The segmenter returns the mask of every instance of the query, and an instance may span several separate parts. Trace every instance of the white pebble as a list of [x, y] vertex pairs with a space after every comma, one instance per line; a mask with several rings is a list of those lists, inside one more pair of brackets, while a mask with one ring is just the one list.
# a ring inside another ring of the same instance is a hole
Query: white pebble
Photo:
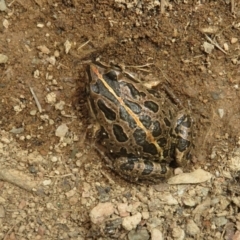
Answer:
[[38, 23], [37, 26], [39, 28], [43, 28], [44, 26], [44, 24], [42, 23]]
[[60, 138], [65, 136], [68, 131], [68, 128], [66, 124], [63, 124], [59, 126], [56, 130], [55, 134], [57, 137], [61, 137]]
[[222, 117], [223, 119], [224, 113], [224, 109], [218, 109], [218, 113], [221, 119]]
[[236, 38], [231, 38], [231, 44], [233, 44], [239, 41], [238, 40], [237, 38]]
[[34, 116], [35, 114], [36, 116], [37, 110], [33, 109], [35, 110], [31, 110], [30, 113], [30, 115]]
[[56, 102], [56, 93], [52, 92], [46, 95], [48, 96], [45, 97], [45, 101], [48, 103], [52, 104]]
[[72, 45], [67, 39], [66, 42], [64, 44], [65, 50], [65, 52], [67, 55], [70, 50]]
[[49, 180], [44, 180], [43, 183], [44, 186], [50, 185], [51, 183], [51, 179], [47, 179]]
[[8, 57], [6, 55], [2, 54], [0, 54], [0, 63], [6, 63], [8, 61]]
[[225, 51], [229, 51], [229, 47], [227, 43], [225, 43], [224, 42], [223, 47]]
[[53, 162], [57, 162], [58, 160], [59, 159], [55, 156], [53, 156], [51, 160]]

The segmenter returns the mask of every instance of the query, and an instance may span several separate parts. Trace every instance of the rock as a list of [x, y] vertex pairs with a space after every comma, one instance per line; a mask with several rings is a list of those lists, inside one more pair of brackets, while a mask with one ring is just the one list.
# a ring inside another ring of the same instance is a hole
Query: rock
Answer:
[[213, 49], [214, 49], [214, 45], [207, 42], [204, 42], [203, 45], [204, 52], [209, 53], [207, 54], [211, 54]]
[[130, 231], [133, 229], [135, 229], [140, 222], [141, 220], [141, 213], [138, 212], [138, 213], [132, 216], [130, 216], [123, 218], [123, 220], [122, 225], [125, 230]]
[[65, 193], [66, 197], [69, 198], [75, 195], [76, 193], [76, 188], [74, 188], [69, 191]]
[[114, 213], [114, 208], [112, 203], [108, 202], [104, 203], [100, 203], [95, 207], [91, 210], [90, 214], [90, 218], [91, 220], [94, 224], [98, 224], [102, 223], [105, 219]]
[[234, 43], [238, 42], [238, 38], [233, 37], [232, 39], [231, 37], [231, 44], [236, 44]]
[[49, 180], [44, 180], [43, 183], [44, 186], [50, 185], [52, 181], [50, 180], [52, 179], [47, 179]]
[[237, 230], [234, 235], [232, 239], [233, 240], [240, 240], [240, 231]]
[[56, 130], [55, 134], [56, 136], [61, 138], [65, 136], [68, 131], [68, 128], [66, 124], [63, 124], [59, 126], [58, 127]]
[[148, 219], [147, 223], [148, 229], [152, 229], [157, 227], [162, 226], [163, 222], [163, 219], [156, 216], [153, 217], [149, 219]]
[[135, 230], [133, 230], [128, 233], [128, 239], [131, 240], [149, 240], [150, 238], [150, 236], [147, 230], [146, 229], [142, 229], [137, 231]]
[[177, 205], [178, 203], [178, 201], [169, 193], [164, 193], [159, 196], [159, 197], [162, 202], [164, 202], [164, 204], [171, 205]]
[[127, 211], [128, 205], [127, 203], [119, 203], [117, 207], [118, 209], [119, 214], [121, 217], [125, 217], [130, 215], [131, 214]]
[[0, 11], [5, 11], [7, 8], [5, 1], [6, 0], [0, 0]]
[[1, 204], [0, 207], [0, 218], [4, 218], [5, 216], [5, 210], [3, 206]]
[[49, 54], [50, 52], [50, 50], [44, 45], [40, 45], [42, 46], [38, 46], [37, 49], [41, 51], [41, 52], [45, 54]]
[[142, 218], [145, 219], [149, 219], [150, 215], [149, 212], [145, 211], [143, 212], [142, 213]]
[[48, 93], [45, 98], [45, 101], [50, 104], [52, 104], [56, 103], [56, 93], [54, 92], [50, 92], [52, 93]]
[[55, 109], [58, 110], [63, 110], [64, 108], [65, 102], [61, 100], [61, 101], [55, 104]]
[[172, 237], [175, 239], [180, 240], [184, 240], [185, 238], [185, 234], [184, 230], [179, 227], [174, 227], [172, 231]]
[[72, 45], [67, 39], [66, 42], [64, 44], [65, 50], [65, 52], [67, 55], [70, 50]]
[[5, 55], [4, 54], [0, 54], [0, 64], [5, 63], [8, 61], [8, 57]]
[[224, 217], [223, 216], [219, 217], [214, 218], [214, 220], [213, 220], [218, 228], [219, 227], [226, 225], [226, 223], [229, 221]]
[[155, 228], [151, 230], [151, 240], [163, 240], [163, 236], [161, 231], [159, 229]]
[[188, 220], [186, 227], [186, 231], [189, 235], [193, 236], [199, 233], [200, 231], [200, 229], [199, 228], [193, 220]]
[[183, 202], [185, 206], [189, 206], [192, 207], [196, 205], [196, 203], [192, 198], [188, 197], [184, 198], [183, 197], [182, 202]]
[[168, 180], [168, 184], [192, 184], [201, 183], [207, 181], [211, 179], [213, 175], [210, 173], [201, 169], [198, 169], [190, 173], [184, 173], [173, 177]]
[[240, 169], [240, 148], [235, 148], [232, 153], [229, 160], [229, 166], [232, 171], [239, 171]]

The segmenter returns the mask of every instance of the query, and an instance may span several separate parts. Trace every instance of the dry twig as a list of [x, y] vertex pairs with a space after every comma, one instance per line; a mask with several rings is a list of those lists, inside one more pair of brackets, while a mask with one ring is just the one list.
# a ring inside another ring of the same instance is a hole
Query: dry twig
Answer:
[[228, 53], [221, 48], [218, 43], [212, 40], [209, 36], [205, 34], [205, 38], [206, 37], [209, 42], [210, 40], [211, 45], [212, 44], [225, 54], [228, 55]]
[[30, 87], [29, 86], [31, 93], [32, 94], [37, 106], [40, 113], [42, 112], [42, 108], [40, 102], [39, 102], [37, 97], [32, 88]]
[[90, 42], [90, 40], [88, 40], [88, 41], [82, 44], [77, 50], [78, 51]]

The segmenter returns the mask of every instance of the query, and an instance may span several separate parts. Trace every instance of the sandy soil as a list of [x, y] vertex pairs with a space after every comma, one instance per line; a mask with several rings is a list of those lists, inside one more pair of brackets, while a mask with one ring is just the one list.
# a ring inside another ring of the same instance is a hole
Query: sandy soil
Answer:
[[[239, 91], [240, 73], [240, 6], [238, 1], [173, 1], [101, 0], [97, 1], [69, 0], [6, 0], [7, 9], [0, 13], [0, 89], [0, 239], [130, 239], [240, 239], [240, 217], [238, 210], [240, 203], [239, 175], [240, 165], [240, 95]], [[87, 108], [84, 88], [87, 81], [85, 73], [86, 64], [98, 57], [105, 62], [112, 61], [123, 64], [134, 72], [139, 65], [149, 65], [145, 74], [146, 79], [157, 79], [167, 84], [191, 112], [194, 119], [194, 147], [191, 161], [182, 172], [192, 172], [200, 168], [212, 176], [210, 180], [192, 184], [167, 184], [167, 181], [153, 186], [132, 184], [120, 178], [107, 167], [105, 163], [95, 151], [86, 133], [91, 121]]]

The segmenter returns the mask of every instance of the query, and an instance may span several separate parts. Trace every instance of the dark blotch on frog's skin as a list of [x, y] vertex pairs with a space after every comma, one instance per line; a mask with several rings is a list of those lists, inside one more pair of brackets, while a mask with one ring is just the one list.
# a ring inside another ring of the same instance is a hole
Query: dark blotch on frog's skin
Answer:
[[119, 83], [117, 79], [117, 76], [115, 71], [109, 71], [109, 72], [103, 75], [104, 80], [105, 80], [110, 87], [112, 89], [113, 89], [118, 97], [120, 96], [120, 88]]
[[133, 111], [131, 112], [134, 112], [136, 114], [142, 113], [141, 112], [142, 109], [140, 105], [134, 102], [128, 100], [124, 100], [124, 102], [126, 105], [127, 106]]
[[162, 134], [162, 130], [160, 124], [160, 122], [159, 121], [156, 121], [152, 122], [153, 127], [152, 134], [154, 137], [157, 137], [161, 135]]
[[157, 140], [158, 145], [163, 148], [166, 146], [167, 142], [166, 138], [161, 138]]
[[157, 153], [158, 153], [156, 148], [155, 145], [146, 141], [146, 134], [142, 129], [138, 128], [134, 131], [133, 135], [137, 145], [139, 145], [144, 149], [142, 150], [146, 153], [148, 153], [152, 155], [157, 155]]
[[116, 113], [105, 105], [104, 102], [105, 101], [102, 101], [101, 99], [97, 101], [97, 104], [99, 108], [104, 114], [107, 119], [112, 121], [116, 120]]
[[187, 140], [179, 137], [178, 143], [177, 147], [180, 152], [182, 152], [186, 150], [190, 145], [191, 144], [190, 141]]
[[128, 138], [124, 131], [122, 127], [116, 124], [113, 124], [113, 131], [116, 138], [118, 142], [125, 142], [129, 139]]
[[146, 101], [143, 103], [145, 104], [143, 105], [151, 111], [155, 113], [158, 112], [159, 108], [157, 104], [155, 102], [151, 101]]
[[154, 167], [153, 163], [150, 161], [145, 160], [144, 162], [145, 166], [144, 171], [143, 169], [142, 175], [147, 175], [151, 174], [152, 170], [153, 172]]
[[137, 125], [134, 119], [131, 117], [123, 106], [120, 106], [119, 114], [121, 119], [125, 121], [127, 124], [128, 122], [129, 127], [133, 129], [136, 128]]
[[124, 82], [121, 82], [122, 87], [128, 87], [129, 91], [130, 91], [131, 95], [134, 99], [139, 99], [140, 97], [144, 97], [147, 95], [143, 92], [141, 92], [135, 88], [133, 84]]
[[167, 127], [171, 127], [171, 122], [167, 119], [169, 118], [164, 117], [164, 121]]
[[91, 91], [99, 95], [103, 96], [112, 102], [115, 102], [113, 103], [118, 104], [118, 102], [116, 98], [109, 91], [102, 82], [102, 81], [98, 79], [96, 83], [95, 84], [91, 84], [90, 87], [91, 87]]
[[151, 125], [151, 118], [149, 116], [145, 115], [141, 115], [140, 114], [139, 119], [142, 123], [144, 126], [144, 127], [148, 129]]

